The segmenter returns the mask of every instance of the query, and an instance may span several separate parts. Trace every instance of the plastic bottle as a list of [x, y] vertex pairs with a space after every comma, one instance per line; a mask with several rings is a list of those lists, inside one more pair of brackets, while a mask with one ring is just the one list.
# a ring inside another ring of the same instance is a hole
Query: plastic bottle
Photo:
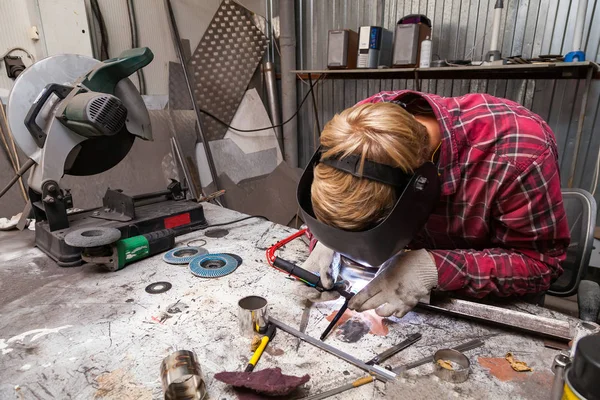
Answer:
[[432, 52], [431, 54], [432, 46], [432, 41], [431, 41], [429, 36], [427, 36], [425, 40], [423, 40], [421, 44], [420, 57], [419, 67], [422, 68], [429, 68], [431, 63], [432, 57]]

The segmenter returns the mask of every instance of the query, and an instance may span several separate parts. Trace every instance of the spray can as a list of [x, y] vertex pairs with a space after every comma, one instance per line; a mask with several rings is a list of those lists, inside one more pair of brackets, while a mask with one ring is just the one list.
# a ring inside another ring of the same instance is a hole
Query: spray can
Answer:
[[421, 44], [420, 55], [419, 68], [430, 68], [432, 57], [432, 42], [428, 35], [425, 40], [423, 40]]
[[562, 400], [590, 400], [600, 398], [600, 385], [598, 385], [598, 378], [600, 375], [600, 336], [596, 335], [590, 335], [580, 339], [577, 344], [575, 356], [571, 365], [566, 371], [564, 378], [565, 378], [564, 391], [562, 396]]

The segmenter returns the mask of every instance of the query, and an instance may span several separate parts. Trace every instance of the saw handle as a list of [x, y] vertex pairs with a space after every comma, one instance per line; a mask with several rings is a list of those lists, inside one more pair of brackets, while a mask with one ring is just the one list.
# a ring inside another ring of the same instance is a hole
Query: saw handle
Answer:
[[61, 100], [65, 99], [69, 93], [73, 90], [73, 87], [53, 83], [46, 86], [34, 101], [27, 114], [24, 122], [29, 132], [39, 148], [43, 148], [46, 138], [46, 134], [40, 126], [36, 124], [36, 119], [39, 113], [52, 94], [54, 94]]
[[151, 50], [145, 47], [126, 50], [117, 57], [104, 61], [97, 67], [88, 73], [86, 78], [81, 84], [92, 91], [115, 94], [115, 89], [119, 81], [131, 75], [138, 70], [146, 66], [153, 60], [154, 56]]

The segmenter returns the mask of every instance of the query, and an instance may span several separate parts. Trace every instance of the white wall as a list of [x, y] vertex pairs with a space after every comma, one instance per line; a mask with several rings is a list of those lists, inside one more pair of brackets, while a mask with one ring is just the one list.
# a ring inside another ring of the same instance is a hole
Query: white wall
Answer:
[[[8, 49], [15, 47], [22, 47], [29, 51], [38, 60], [53, 54], [70, 53], [92, 55], [89, 32], [84, 0], [0, 0], [0, 55], [4, 54]], [[3, 61], [0, 65], [0, 99], [5, 99], [12, 85], [13, 80], [7, 77]], [[36, 41], [31, 39], [30, 31], [33, 26], [37, 27], [40, 39]], [[18, 51], [12, 54], [22, 56], [26, 67], [32, 62], [23, 52]]]

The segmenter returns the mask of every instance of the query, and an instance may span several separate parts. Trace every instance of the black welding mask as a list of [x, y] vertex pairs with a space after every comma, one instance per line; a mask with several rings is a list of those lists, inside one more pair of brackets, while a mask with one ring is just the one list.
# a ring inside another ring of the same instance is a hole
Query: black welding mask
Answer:
[[[359, 173], [360, 155], [352, 155], [344, 157], [334, 157], [321, 160], [323, 149], [319, 147], [308, 164], [299, 182], [297, 196], [303, 219], [313, 235], [327, 247], [360, 264], [377, 267], [403, 250], [423, 227], [439, 198], [440, 184], [437, 168], [432, 162], [427, 162], [415, 170], [413, 174], [407, 174], [401, 169], [367, 160], [364, 163], [362, 174]], [[360, 178], [373, 180], [391, 185], [395, 188], [397, 200], [393, 208], [383, 221], [362, 231], [347, 231], [322, 223], [316, 219], [311, 203], [311, 187], [314, 176], [314, 168], [320, 162]]]

